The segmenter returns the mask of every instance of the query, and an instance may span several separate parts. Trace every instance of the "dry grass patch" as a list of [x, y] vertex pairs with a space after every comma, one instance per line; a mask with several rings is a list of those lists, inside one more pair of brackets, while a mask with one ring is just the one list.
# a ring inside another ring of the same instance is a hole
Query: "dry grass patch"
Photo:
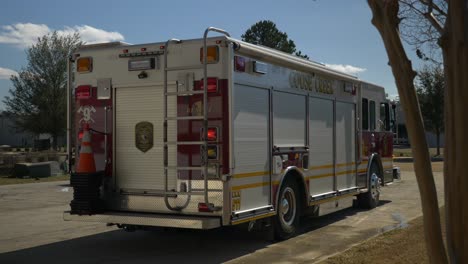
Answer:
[[[425, 243], [422, 216], [409, 222], [409, 227], [402, 229], [393, 230], [379, 236], [372, 238], [340, 254], [334, 256], [321, 262], [323, 264], [346, 264], [377, 263], [389, 264], [392, 263], [429, 263]], [[440, 210], [442, 217], [443, 236], [445, 237], [445, 223], [443, 214], [444, 210], [443, 206]]]

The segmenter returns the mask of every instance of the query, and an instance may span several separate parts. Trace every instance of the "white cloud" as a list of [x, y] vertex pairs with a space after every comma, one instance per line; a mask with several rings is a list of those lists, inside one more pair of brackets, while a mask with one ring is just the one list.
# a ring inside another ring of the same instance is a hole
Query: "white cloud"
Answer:
[[325, 64], [326, 66], [335, 70], [343, 72], [348, 74], [355, 75], [358, 73], [360, 73], [365, 71], [368, 69], [356, 67], [351, 65], [335, 64]]
[[82, 40], [88, 44], [101, 43], [105, 42], [118, 41], [123, 41], [124, 39], [123, 35], [118, 32], [111, 32], [85, 25], [81, 26], [66, 27], [64, 30], [57, 30], [58, 34], [64, 35], [68, 35], [77, 32], [80, 34]]
[[387, 97], [391, 100], [394, 100], [399, 101], [399, 94], [391, 94]]
[[37, 41], [37, 38], [42, 36], [50, 32], [50, 30], [48, 26], [44, 24], [20, 23], [12, 25], [2, 26], [2, 30], [0, 33], [0, 43], [10, 44], [21, 47], [26, 47], [32, 44]]
[[0, 67], [0, 80], [2, 79], [6, 79], [6, 80], [10, 79], [11, 75], [15, 75], [19, 74], [15, 71], [7, 68], [4, 68]]
[[[27, 47], [35, 43], [39, 37], [55, 31], [44, 24], [20, 23], [16, 23], [18, 24], [2, 26], [0, 30], [0, 44], [8, 44], [23, 48]], [[123, 41], [124, 39], [123, 35], [118, 32], [111, 32], [85, 25], [67, 26], [60, 30], [57, 30], [58, 34], [63, 35], [74, 34], [72, 33], [78, 32], [85, 43], [89, 44], [116, 41]]]

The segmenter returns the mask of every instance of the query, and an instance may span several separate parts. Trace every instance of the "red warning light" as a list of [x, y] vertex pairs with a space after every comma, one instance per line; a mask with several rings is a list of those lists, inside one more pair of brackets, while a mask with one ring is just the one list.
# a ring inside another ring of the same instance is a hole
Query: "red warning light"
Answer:
[[[208, 77], [207, 80], [207, 92], [217, 92], [218, 90], [217, 91], [218, 78], [214, 77]], [[203, 90], [204, 88], [204, 79], [203, 79], [199, 81], [195, 81], [195, 85], [194, 89], [197, 90]]]
[[75, 97], [78, 99], [89, 99], [91, 96], [91, 90], [92, 90], [90, 85], [80, 85], [82, 86], [78, 86], [75, 90]]
[[217, 132], [218, 132], [216, 127], [209, 127], [207, 133], [207, 137], [208, 141], [216, 141], [217, 139]]

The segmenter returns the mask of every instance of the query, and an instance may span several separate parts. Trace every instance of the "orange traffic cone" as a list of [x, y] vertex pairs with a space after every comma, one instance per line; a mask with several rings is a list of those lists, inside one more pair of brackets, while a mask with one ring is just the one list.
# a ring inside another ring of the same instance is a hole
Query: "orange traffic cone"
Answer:
[[81, 146], [78, 164], [76, 171], [78, 173], [95, 173], [96, 169], [94, 157], [92, 150], [91, 143], [91, 138], [89, 130], [89, 124], [85, 124], [84, 126]]

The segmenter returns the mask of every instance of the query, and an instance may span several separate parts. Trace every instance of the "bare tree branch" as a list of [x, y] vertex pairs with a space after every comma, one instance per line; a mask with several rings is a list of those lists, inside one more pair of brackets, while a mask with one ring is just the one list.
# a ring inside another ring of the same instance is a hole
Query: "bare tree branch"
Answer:
[[[435, 29], [441, 33], [443, 32], [443, 27], [436, 17], [434, 16], [433, 11], [434, 9], [439, 10], [441, 10], [434, 4], [433, 0], [421, 0], [421, 3], [427, 7], [427, 12], [424, 13], [425, 18], [428, 19], [428, 20]], [[441, 13], [441, 11], [437, 11], [440, 13]], [[443, 10], [442, 13], [444, 13]]]
[[[441, 14], [445, 16], [447, 16], [447, 12], [443, 10], [444, 9], [440, 7], [436, 4], [435, 4], [433, 0], [423, 0], [420, 2], [424, 5], [429, 6], [427, 7], [431, 9], [427, 11], [432, 13], [433, 9], [434, 9]], [[445, 8], [446, 10], [446, 7]]]
[[432, 12], [427, 12], [429, 13], [425, 13], [424, 15], [435, 29], [440, 33], [444, 32], [443, 31], [443, 27], [440, 23], [435, 17]]
[[[441, 29], [446, 20], [447, 14], [447, 3], [443, 0], [398, 0], [400, 7], [399, 13], [400, 23], [399, 27], [402, 38], [406, 43], [413, 47], [415, 51], [423, 56], [418, 55], [421, 59], [429, 62], [433, 62], [437, 64], [442, 64], [442, 56], [439, 43], [439, 39], [441, 36]], [[433, 13], [429, 19], [427, 13]]]

